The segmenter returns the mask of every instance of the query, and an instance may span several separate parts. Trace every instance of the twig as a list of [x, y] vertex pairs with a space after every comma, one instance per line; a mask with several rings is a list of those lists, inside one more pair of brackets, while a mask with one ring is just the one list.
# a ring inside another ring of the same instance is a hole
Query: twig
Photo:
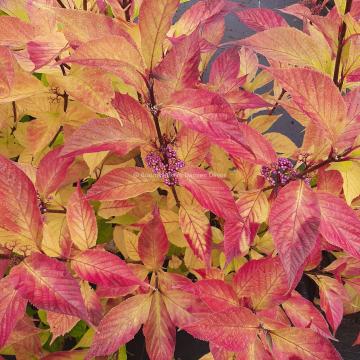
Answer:
[[16, 105], [15, 101], [12, 101], [12, 108], [13, 112], [14, 124], [11, 130], [10, 136], [11, 134], [12, 136], [15, 131], [17, 127], [17, 112]]
[[279, 104], [279, 102], [283, 97], [285, 95], [286, 91], [285, 89], [282, 89], [281, 93], [278, 98], [276, 102], [270, 111], [269, 110], [268, 116], [271, 116], [277, 108]]
[[57, 2], [62, 8], [66, 8], [66, 7], [62, 2], [61, 0], [57, 0]]
[[62, 214], [65, 214], [66, 213], [66, 209], [46, 209], [46, 213]]
[[83, 0], [83, 10], [87, 11], [87, 0]]
[[[336, 56], [334, 72], [333, 79], [333, 81], [339, 89], [341, 91], [343, 80], [338, 80], [339, 76], [340, 68], [342, 53], [344, 45], [344, 40], [346, 33], [347, 26], [346, 25], [345, 21], [342, 21], [342, 25], [341, 23], [338, 39], [338, 43], [339, 42]], [[352, 0], [347, 0], [344, 14], [347, 14], [351, 9], [352, 4]]]

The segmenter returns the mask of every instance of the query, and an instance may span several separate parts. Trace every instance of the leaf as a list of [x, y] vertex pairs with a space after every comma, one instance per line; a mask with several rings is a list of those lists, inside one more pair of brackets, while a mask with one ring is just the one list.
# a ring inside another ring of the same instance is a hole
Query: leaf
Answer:
[[234, 278], [234, 289], [238, 297], [250, 301], [252, 308], [258, 311], [262, 310], [269, 309], [281, 303], [289, 297], [288, 292], [288, 285], [286, 275], [278, 257], [274, 258], [269, 257], [258, 260], [251, 260], [241, 267], [236, 274]]
[[0, 178], [0, 198], [2, 199], [0, 203], [0, 228], [4, 229], [12, 233], [19, 235], [26, 239], [24, 244], [26, 250], [26, 241], [39, 247], [42, 234], [42, 221], [38, 203], [37, 195], [34, 186], [28, 177], [12, 161], [0, 156], [0, 167], [2, 176]]
[[150, 359], [163, 360], [171, 360], [174, 354], [176, 338], [176, 330], [175, 326], [172, 322], [164, 302], [163, 297], [157, 290], [152, 296], [152, 300], [148, 320], [144, 323], [143, 332], [145, 337], [146, 349]]
[[1, 46], [0, 49], [0, 55], [1, 63], [0, 67], [1, 71], [0, 80], [0, 92], [1, 96], [8, 96], [10, 93], [14, 78], [15, 74], [14, 73], [13, 61], [14, 61], [13, 57], [9, 49], [5, 47]]
[[103, 316], [103, 312], [102, 305], [100, 301], [100, 299], [97, 294], [89, 284], [89, 283], [85, 281], [81, 281], [80, 286], [81, 293], [83, 297], [85, 305], [86, 308], [89, 316], [89, 318], [94, 325], [98, 325], [100, 322]]
[[219, 56], [215, 60], [211, 67], [209, 79], [209, 83], [212, 89], [217, 91], [220, 93], [225, 94], [233, 90], [238, 89], [241, 84], [244, 83], [244, 77], [238, 78], [240, 67], [240, 59], [239, 54], [237, 50], [232, 48], [225, 51]]
[[25, 298], [27, 299], [38, 308], [68, 315], [75, 316], [87, 321], [88, 317], [80, 291], [79, 285], [69, 273], [64, 263], [46, 256], [40, 253], [35, 253], [26, 258], [23, 262], [12, 269], [10, 275], [10, 280], [15, 289]]
[[125, 286], [140, 285], [144, 283], [135, 276], [126, 263], [117, 256], [104, 250], [96, 249], [91, 249], [79, 253], [71, 258], [72, 268], [80, 278], [95, 284], [106, 286]]
[[87, 354], [87, 350], [75, 350], [70, 351], [64, 351], [51, 353], [42, 358], [42, 360], [83, 360]]
[[21, 20], [16, 17], [10, 16], [2, 16], [0, 19], [0, 45], [15, 47], [19, 46], [23, 46], [34, 37], [35, 33], [35, 27]]
[[257, 31], [262, 31], [277, 27], [284, 27], [289, 26], [283, 17], [282, 17], [276, 12], [270, 9], [264, 8], [246, 8], [239, 11], [235, 13], [241, 22], [251, 29]]
[[269, 205], [266, 197], [261, 188], [260, 190], [256, 190], [240, 193], [237, 202], [237, 206], [239, 213], [242, 218], [242, 221], [229, 222], [225, 224], [224, 233], [224, 249], [227, 260], [229, 261], [234, 257], [247, 252], [252, 241], [256, 234], [252, 229], [256, 223], [261, 223], [267, 220]]
[[152, 213], [153, 218], [143, 227], [139, 237], [138, 244], [138, 252], [141, 259], [145, 266], [152, 271], [156, 271], [160, 269], [163, 264], [164, 260], [169, 248], [169, 244], [166, 232], [164, 226], [160, 217], [159, 210], [155, 207]]
[[330, 342], [325, 338], [309, 329], [291, 328], [284, 328], [271, 331], [271, 338], [273, 345], [273, 354], [278, 359], [296, 359], [311, 360], [318, 359], [341, 360], [341, 357]]
[[91, 120], [76, 130], [66, 142], [61, 154], [62, 156], [71, 157], [87, 153], [92, 153], [102, 151], [112, 151], [121, 156], [125, 155], [138, 146], [145, 144], [147, 140], [142, 133], [131, 124], [126, 122], [123, 126], [117, 119], [111, 118], [103, 118], [101, 119], [95, 119]]
[[280, 259], [283, 265], [289, 281], [290, 286], [295, 278], [298, 271], [314, 247], [318, 236], [320, 221], [320, 211], [318, 202], [316, 197], [308, 186], [302, 181], [295, 181], [290, 183], [281, 189], [278, 196], [272, 205], [269, 217], [269, 229], [273, 237], [276, 248], [279, 253]]
[[142, 194], [155, 191], [162, 183], [156, 175], [150, 169], [140, 168], [120, 168], [113, 170], [100, 178], [90, 189], [87, 194], [87, 198], [90, 200], [105, 200], [109, 201], [120, 200], [124, 200], [141, 195]]
[[170, 28], [173, 16], [179, 4], [179, 0], [143, 0], [140, 8], [139, 17], [139, 27], [141, 39], [141, 46], [142, 54], [148, 69], [152, 70], [155, 65], [159, 62], [163, 54], [163, 43]]
[[113, 99], [112, 104], [116, 110], [120, 118], [124, 122], [125, 126], [128, 123], [132, 124], [135, 128], [139, 129], [141, 133], [144, 140], [147, 139], [153, 138], [156, 136], [156, 132], [152, 118], [149, 112], [142, 106], [133, 98], [126, 94], [122, 94], [116, 91], [114, 101]]
[[95, 246], [97, 241], [98, 231], [96, 219], [94, 211], [85, 197], [79, 185], [79, 183], [75, 191], [71, 196], [68, 202], [66, 217], [72, 241], [82, 251]]
[[101, 69], [73, 65], [70, 72], [65, 77], [61, 74], [55, 77], [50, 78], [58, 87], [66, 89], [67, 94], [68, 94], [77, 101], [84, 103], [87, 107], [96, 112], [110, 116], [116, 116], [116, 113], [111, 106], [111, 101], [114, 96], [111, 79], [109, 75]]
[[340, 163], [335, 163], [330, 165], [330, 169], [339, 171], [343, 180], [343, 186], [344, 194], [347, 204], [351, 205], [352, 201], [360, 195], [360, 183], [359, 179], [360, 175], [360, 163], [356, 161], [344, 161]]
[[178, 157], [184, 161], [187, 165], [191, 165], [196, 166], [203, 161], [208, 153], [210, 147], [210, 143], [207, 137], [186, 127], [182, 127], [177, 135], [177, 151]]
[[1, 289], [2, 289], [0, 297], [0, 348], [2, 348], [6, 343], [11, 333], [15, 327], [17, 323], [23, 316], [25, 312], [27, 301], [21, 297], [18, 291], [14, 289], [9, 281], [9, 277], [5, 277], [0, 280]]
[[315, 37], [312, 37], [303, 32], [292, 27], [276, 27], [258, 33], [237, 42], [239, 45], [246, 46], [263, 55], [269, 60], [278, 61], [284, 64], [289, 64], [300, 67], [311, 67], [319, 70], [325, 73], [329, 73], [331, 61], [331, 52], [329, 46], [324, 42], [320, 43]]
[[259, 322], [254, 314], [249, 309], [240, 307], [238, 308], [228, 309], [225, 311], [210, 314], [195, 322], [184, 326], [183, 329], [195, 337], [209, 342], [230, 351], [241, 352], [244, 347], [247, 343], [251, 343], [255, 341], [259, 326]]
[[181, 229], [184, 235], [195, 255], [199, 257], [205, 264], [210, 265], [211, 257], [212, 236], [211, 227], [208, 218], [203, 214], [202, 210], [198, 208], [193, 206], [189, 206], [182, 204], [179, 210], [179, 221]]
[[118, 76], [127, 83], [141, 88], [142, 81], [139, 73], [144, 73], [144, 67], [140, 53], [134, 44], [127, 37], [112, 35], [106, 35], [106, 36], [89, 41], [79, 46], [71, 56], [63, 59], [63, 63], [74, 63], [82, 65], [96, 67], [96, 68], [111, 72]]
[[317, 187], [318, 191], [320, 191], [330, 193], [334, 195], [338, 195], [341, 193], [343, 186], [343, 180], [341, 175], [339, 171], [335, 170], [329, 170], [323, 167], [321, 168], [320, 168], [318, 172]]
[[292, 297], [282, 303], [282, 307], [285, 312], [290, 319], [294, 326], [304, 328], [309, 328], [321, 335], [328, 338], [332, 338], [328, 325], [326, 321], [319, 311], [313, 304], [313, 303], [296, 293], [294, 293]]
[[184, 123], [184, 125], [200, 133], [219, 138], [223, 137], [227, 138], [232, 137], [237, 139], [237, 124], [234, 113], [228, 103], [222, 97], [215, 93], [202, 89], [185, 89], [175, 93], [163, 107], [160, 114], [169, 116]]
[[85, 359], [89, 360], [96, 356], [108, 355], [116, 351], [124, 344], [131, 340], [139, 330], [142, 324], [147, 320], [149, 313], [151, 302], [151, 296], [144, 294], [131, 297], [114, 307], [104, 316], [99, 325], [95, 334], [93, 342], [89, 351]]
[[57, 337], [62, 336], [71, 331], [71, 330], [76, 324], [79, 320], [77, 317], [51, 312], [47, 312], [47, 321], [50, 327], [50, 331], [53, 335], [50, 344], [53, 344]]
[[321, 214], [320, 232], [325, 239], [330, 243], [343, 249], [353, 256], [359, 259], [360, 257], [360, 220], [352, 209], [341, 199], [331, 194], [323, 192], [317, 192], [316, 197], [318, 198]]
[[237, 295], [231, 286], [225, 282], [221, 280], [213, 279], [204, 279], [183, 288], [184, 290], [189, 292], [202, 300], [211, 312], [219, 312], [223, 311], [228, 308], [238, 307], [239, 303]]
[[225, 219], [234, 218], [239, 218], [239, 217], [235, 202], [229, 189], [223, 180], [215, 176], [211, 176], [209, 172], [200, 168], [186, 166], [182, 171], [179, 177], [179, 183], [192, 193], [196, 200], [204, 207], [219, 216]]
[[335, 333], [342, 320], [343, 316], [343, 302], [348, 298], [345, 290], [343, 285], [337, 280], [328, 276], [319, 275], [310, 277], [317, 283], [319, 287], [320, 301], [320, 305], [322, 309], [325, 313], [328, 321], [334, 332]]
[[73, 162], [74, 159], [70, 157], [66, 158], [61, 157], [60, 154], [62, 150], [62, 147], [58, 147], [51, 151], [45, 156], [42, 159], [39, 164], [36, 174], [36, 186], [41, 196], [45, 199], [59, 188], [64, 180], [68, 169]]
[[198, 70], [200, 59], [200, 41], [198, 33], [195, 32], [189, 36], [187, 36], [175, 43], [158, 66], [154, 70], [156, 79], [154, 85], [156, 95], [160, 102], [164, 102], [175, 92], [187, 88], [193, 88], [199, 80], [199, 70]]
[[347, 107], [343, 98], [339, 90], [335, 85], [330, 77], [314, 70], [302, 68], [280, 69], [276, 69], [271, 68], [270, 72], [285, 90], [292, 96], [292, 100], [314, 123], [319, 129], [323, 130], [328, 138], [334, 143], [344, 130], [347, 113]]

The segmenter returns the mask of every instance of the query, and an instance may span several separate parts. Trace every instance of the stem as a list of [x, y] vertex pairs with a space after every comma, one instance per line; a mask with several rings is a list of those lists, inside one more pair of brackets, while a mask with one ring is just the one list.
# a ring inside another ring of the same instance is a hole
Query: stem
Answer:
[[83, 0], [83, 10], [86, 11], [87, 11], [87, 0]]
[[66, 213], [66, 209], [46, 209], [46, 213], [62, 214], [65, 214]]
[[50, 140], [49, 147], [51, 147], [53, 145], [56, 140], [58, 136], [61, 132], [63, 130], [63, 126], [60, 126], [58, 130], [51, 141]]
[[[338, 38], [338, 42], [339, 42], [336, 56], [334, 73], [333, 80], [333, 81], [339, 89], [341, 91], [343, 79], [339, 81], [339, 76], [340, 68], [342, 53], [344, 45], [344, 39], [346, 34], [346, 30], [347, 28], [346, 24], [343, 20], [341, 25]], [[345, 13], [343, 14], [347, 14], [351, 9], [352, 4], [352, 0], [347, 0], [346, 3]]]
[[15, 101], [12, 101], [12, 107], [14, 120], [14, 124], [11, 130], [10, 136], [11, 134], [12, 136], [15, 131], [17, 127], [17, 112], [16, 105]]
[[62, 2], [61, 0], [57, 0], [57, 2], [62, 8], [66, 8], [66, 7]]
[[124, 10], [125, 14], [125, 18], [127, 22], [130, 22], [131, 18], [130, 13], [131, 4], [131, 0], [123, 0], [123, 4], [121, 5], [123, 10]]
[[270, 111], [269, 111], [268, 115], [271, 116], [277, 108], [279, 104], [279, 102], [283, 97], [285, 95], [286, 91], [285, 89], [282, 89], [281, 93], [278, 98], [276, 102]]
[[[164, 145], [164, 141], [160, 126], [159, 120], [159, 116], [160, 110], [157, 110], [156, 107], [157, 106], [155, 96], [153, 84], [153, 79], [151, 73], [149, 77], [150, 81], [146, 82], [149, 92], [151, 111], [157, 134], [160, 144], [162, 147]], [[175, 199], [176, 205], [179, 209], [180, 205], [180, 201], [178, 196], [174, 185], [172, 185], [171, 188], [172, 193]], [[165, 161], [167, 161], [166, 155], [165, 157]]]

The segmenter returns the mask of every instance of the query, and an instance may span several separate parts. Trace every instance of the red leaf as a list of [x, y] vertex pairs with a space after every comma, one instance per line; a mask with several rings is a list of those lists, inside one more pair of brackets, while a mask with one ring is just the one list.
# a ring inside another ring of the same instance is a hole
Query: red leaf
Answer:
[[146, 266], [148, 268], [154, 271], [159, 270], [163, 264], [164, 260], [169, 248], [169, 244], [166, 232], [157, 208], [153, 209], [153, 216], [152, 220], [147, 223], [143, 228], [139, 237], [138, 244], [138, 249], [139, 255], [142, 261]]
[[316, 194], [319, 203], [321, 214], [320, 232], [328, 242], [343, 249], [356, 258], [360, 258], [360, 220], [356, 214], [345, 202], [345, 201], [329, 193], [321, 192], [317, 192]]
[[293, 296], [283, 303], [282, 306], [287, 315], [295, 326], [303, 328], [309, 328], [323, 336], [328, 338], [332, 338], [328, 325], [326, 321], [317, 308], [311, 302], [295, 292]]
[[342, 320], [343, 316], [343, 302], [348, 299], [344, 286], [340, 282], [333, 278], [326, 276], [319, 275], [310, 277], [317, 283], [319, 287], [320, 297], [320, 305], [322, 309], [325, 313], [326, 317], [332, 328], [335, 333]]
[[111, 171], [99, 179], [90, 189], [87, 194], [87, 198], [91, 200], [105, 200], [109, 201], [118, 200], [124, 200], [141, 195], [142, 194], [155, 191], [158, 187], [162, 185], [159, 178], [153, 173], [151, 169], [140, 168], [134, 167], [136, 168], [119, 168]]
[[198, 81], [199, 75], [200, 47], [198, 34], [195, 31], [192, 35], [185, 37], [178, 42], [176, 42], [156, 69], [154, 70], [156, 79], [154, 85], [155, 91], [160, 102], [164, 102], [166, 100], [175, 92], [187, 88], [193, 88]]
[[98, 232], [97, 224], [95, 214], [93, 209], [83, 194], [79, 184], [76, 190], [71, 196], [68, 202], [67, 212], [66, 214], [68, 226], [72, 241], [82, 251], [95, 246], [96, 244]]
[[258, 260], [251, 260], [241, 267], [236, 274], [234, 278], [234, 288], [239, 298], [243, 298], [245, 301], [250, 300], [251, 306], [256, 310], [265, 310], [281, 303], [289, 297], [288, 292], [288, 285], [286, 275], [278, 257], [274, 258], [266, 258]]
[[39, 245], [41, 240], [42, 232], [42, 221], [38, 203], [37, 195], [34, 186], [30, 180], [12, 161], [0, 156], [0, 167], [1, 171], [0, 184], [0, 227], [25, 238], [34, 244]]
[[148, 295], [137, 295], [127, 299], [111, 309], [104, 317], [101, 321], [99, 325], [90, 349], [85, 360], [89, 360], [96, 356], [109, 355], [117, 350], [124, 344], [131, 340], [139, 330], [141, 326], [148, 318], [151, 301], [151, 297]]
[[211, 279], [207, 280], [201, 280], [184, 287], [184, 290], [189, 292], [200, 298], [207, 306], [211, 312], [218, 312], [223, 311], [227, 308], [239, 307], [239, 302], [236, 294], [232, 287], [228, 284], [221, 280]]
[[320, 359], [337, 360], [341, 360], [341, 357], [330, 342], [325, 338], [309, 329], [291, 328], [283, 328], [271, 331], [271, 337], [273, 345], [273, 355], [279, 360], [297, 359], [308, 360]]
[[40, 253], [34, 253], [20, 264], [15, 267], [11, 270], [10, 277], [11, 282], [21, 295], [37, 307], [42, 309], [78, 317], [83, 320], [87, 321], [88, 317], [80, 291], [79, 285], [69, 273], [64, 263], [52, 258], [50, 258]]
[[64, 180], [68, 169], [73, 162], [74, 159], [70, 157], [66, 158], [61, 157], [60, 154], [62, 150], [62, 147], [58, 147], [51, 151], [45, 156], [42, 159], [39, 164], [36, 175], [36, 186], [39, 192], [45, 199], [59, 188]]
[[[153, 121], [149, 112], [142, 106], [133, 98], [126, 94], [122, 94], [116, 91], [114, 101], [113, 99], [112, 104], [118, 113], [120, 118], [126, 126], [130, 126], [130, 129], [135, 128], [140, 130], [143, 139], [151, 139], [156, 136], [156, 132]], [[136, 136], [136, 132], [133, 136]], [[130, 135], [131, 133], [127, 134]]]
[[273, 236], [276, 248], [278, 250], [280, 258], [288, 277], [290, 286], [292, 284], [298, 271], [316, 244], [320, 222], [320, 211], [317, 199], [309, 187], [302, 181], [293, 181], [281, 189], [278, 196], [272, 205], [269, 218], [269, 225], [270, 231]]
[[118, 119], [110, 118], [103, 118], [101, 119], [95, 119], [91, 120], [76, 130], [65, 143], [65, 145], [61, 153], [62, 156], [72, 157], [78, 155], [102, 151], [112, 151], [121, 156], [125, 155], [130, 151], [138, 146], [145, 144], [147, 140], [139, 129], [135, 128], [132, 123], [126, 122], [122, 126]]
[[192, 167], [185, 167], [179, 177], [179, 184], [191, 192], [197, 201], [205, 208], [213, 212], [217, 215], [225, 219], [234, 218], [240, 219], [234, 199], [228, 187], [223, 180], [215, 176], [211, 176], [209, 172], [200, 168]]
[[278, 27], [284, 27], [288, 26], [288, 25], [284, 18], [274, 11], [270, 9], [264, 8], [246, 8], [242, 10], [235, 13], [241, 22], [242, 22], [248, 27], [253, 30], [258, 31], [262, 31], [273, 28]]
[[138, 279], [128, 267], [125, 262], [115, 255], [104, 250], [92, 249], [81, 252], [72, 258], [72, 267], [79, 277], [92, 283], [107, 286], [123, 286], [140, 285], [144, 283]]
[[241, 84], [244, 83], [245, 79], [244, 77], [238, 78], [239, 73], [240, 69], [240, 58], [237, 49], [233, 48], [223, 52], [220, 56], [218, 56], [212, 65], [209, 78], [209, 84], [213, 90], [217, 91], [220, 93], [225, 94], [233, 90], [238, 89]]
[[157, 290], [153, 295], [149, 315], [149, 317], [145, 323], [143, 329], [146, 345], [146, 349], [150, 359], [157, 360], [168, 360], [173, 358], [175, 348], [176, 336], [176, 330], [175, 326], [172, 322], [164, 302], [163, 297]]
[[15, 327], [17, 323], [23, 316], [25, 312], [27, 301], [21, 297], [18, 291], [13, 288], [9, 280], [9, 276], [0, 280], [1, 291], [0, 298], [0, 348], [2, 348], [6, 343], [12, 331]]
[[222, 312], [212, 313], [198, 321], [184, 326], [183, 329], [195, 337], [209, 342], [230, 351], [241, 352], [246, 344], [254, 342], [259, 328], [259, 322], [255, 315], [247, 308], [233, 308]]
[[343, 179], [340, 173], [336, 170], [327, 170], [324, 167], [319, 169], [318, 173], [317, 186], [317, 190], [320, 191], [330, 193], [334, 195], [338, 195], [341, 193], [343, 186]]

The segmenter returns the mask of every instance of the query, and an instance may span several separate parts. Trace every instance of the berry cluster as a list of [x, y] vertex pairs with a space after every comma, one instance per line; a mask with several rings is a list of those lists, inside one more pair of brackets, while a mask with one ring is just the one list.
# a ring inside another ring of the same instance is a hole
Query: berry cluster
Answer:
[[294, 167], [293, 163], [289, 159], [285, 158], [279, 158], [277, 163], [273, 163], [270, 167], [264, 165], [261, 170], [261, 175], [268, 180], [271, 185], [276, 186], [274, 185], [282, 186], [286, 185], [290, 181], [296, 178], [298, 174]]
[[169, 143], [160, 146], [159, 150], [150, 152], [146, 157], [145, 160], [148, 167], [152, 168], [154, 173], [159, 175], [166, 185], [171, 186], [178, 185], [178, 176], [177, 172], [186, 165], [185, 163], [177, 158], [177, 153]]

